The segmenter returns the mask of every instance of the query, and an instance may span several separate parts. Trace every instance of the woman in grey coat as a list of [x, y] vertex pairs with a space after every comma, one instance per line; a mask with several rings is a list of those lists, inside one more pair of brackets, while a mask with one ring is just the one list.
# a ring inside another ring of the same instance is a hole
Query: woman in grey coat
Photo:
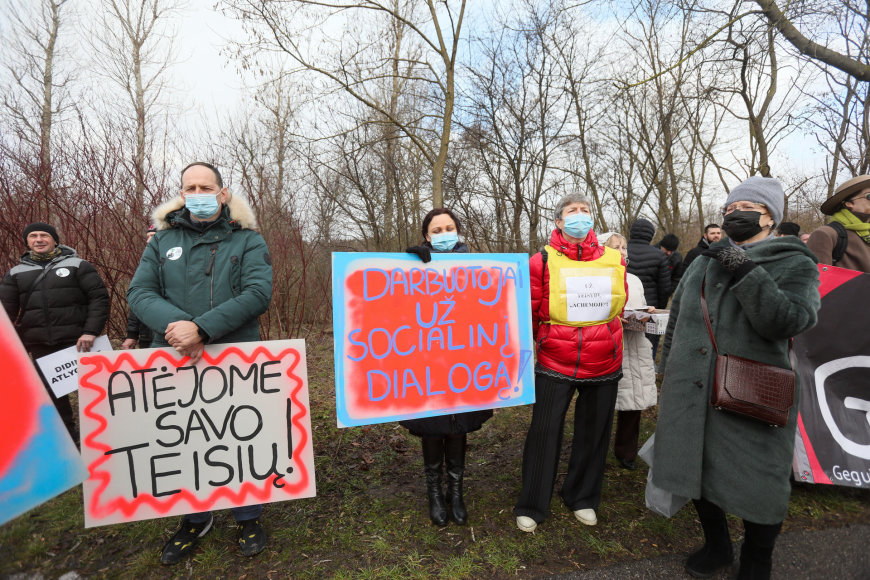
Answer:
[[732, 190], [723, 208], [724, 229], [730, 238], [714, 244], [690, 265], [674, 298], [662, 353], [664, 371], [654, 451], [653, 482], [676, 495], [693, 498], [705, 537], [704, 547], [689, 556], [685, 570], [694, 577], [706, 578], [733, 562], [733, 551], [724, 513], [728, 512], [743, 518], [745, 531], [738, 578], [769, 578], [774, 544], [788, 508], [797, 405], [792, 408], [786, 428], [778, 428], [712, 408], [709, 403], [716, 358], [700, 306], [702, 279], [718, 351], [789, 369], [788, 339], [815, 325], [820, 305], [816, 258], [797, 237], [774, 237], [773, 229], [782, 219], [784, 195], [778, 180], [752, 176]]

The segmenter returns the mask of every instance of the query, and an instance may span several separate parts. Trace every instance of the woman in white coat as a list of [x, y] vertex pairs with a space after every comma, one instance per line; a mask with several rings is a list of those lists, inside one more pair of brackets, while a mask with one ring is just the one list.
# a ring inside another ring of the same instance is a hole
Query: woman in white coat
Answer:
[[[633, 470], [637, 468], [636, 460], [638, 448], [641, 411], [657, 404], [657, 394], [654, 362], [652, 356], [651, 344], [642, 331], [634, 331], [624, 328], [623, 341], [623, 378], [619, 381], [616, 405], [616, 428], [614, 440], [614, 453], [621, 466], [626, 469]], [[625, 309], [630, 310], [653, 310], [645, 304], [644, 290], [641, 280], [633, 274], [627, 274], [628, 297]], [[625, 237], [617, 233], [608, 232], [600, 236], [599, 240], [606, 246], [620, 251], [627, 262], [627, 245]]]

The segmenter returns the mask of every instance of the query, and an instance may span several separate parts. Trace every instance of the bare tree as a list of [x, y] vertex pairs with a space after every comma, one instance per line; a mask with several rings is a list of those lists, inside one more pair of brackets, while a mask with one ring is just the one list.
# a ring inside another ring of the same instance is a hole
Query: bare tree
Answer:
[[496, 231], [502, 234], [497, 246], [503, 251], [534, 250], [540, 246], [538, 235], [541, 218], [541, 208], [544, 196], [565, 177], [553, 170], [554, 161], [568, 138], [565, 131], [569, 111], [565, 94], [561, 89], [560, 67], [548, 46], [557, 14], [528, 5], [525, 13], [506, 21], [494, 38], [479, 43], [483, 62], [470, 73], [473, 80], [469, 92], [467, 117], [473, 122], [465, 128], [468, 140], [475, 143], [483, 169], [491, 186], [490, 192], [501, 227]]
[[[859, 58], [855, 58], [847, 53], [842, 53], [814, 41], [799, 30], [790, 17], [782, 11], [774, 0], [753, 0], [759, 6], [770, 25], [776, 28], [783, 36], [789, 42], [803, 55], [811, 59], [819, 61], [837, 69], [862, 82], [870, 82], [870, 64]], [[830, 14], [834, 22], [839, 17], [843, 17], [849, 13], [862, 15], [866, 21], [868, 9], [866, 2], [854, 2], [850, 0], [843, 0], [840, 4], [841, 9], [825, 10], [826, 7], [815, 7], [810, 13], [817, 18], [825, 13]], [[791, 11], [798, 19], [804, 16], [800, 11], [805, 9], [804, 2], [798, 2], [794, 3], [788, 2], [786, 11]], [[817, 32], [828, 27], [816, 27]]]
[[125, 92], [129, 101], [135, 139], [131, 171], [133, 177], [136, 205], [134, 213], [143, 215], [146, 204], [146, 193], [150, 173], [146, 163], [151, 145], [149, 131], [156, 113], [155, 106], [159, 102], [166, 87], [166, 71], [174, 60], [173, 41], [174, 33], [170, 26], [171, 18], [179, 12], [179, 3], [175, 0], [102, 0], [103, 11], [92, 35], [92, 43], [96, 50], [101, 72]]
[[[814, 92], [809, 90], [803, 91], [814, 101], [808, 119], [814, 128], [814, 136], [819, 145], [827, 154], [827, 166], [825, 174], [825, 197], [832, 195], [836, 186], [841, 179], [870, 172], [870, 84], [832, 67], [823, 66], [827, 90]], [[870, 62], [870, 5], [844, 2], [837, 14], [837, 32], [839, 37], [845, 39], [843, 51], [847, 57], [862, 63]]]
[[[455, 103], [455, 74], [466, 5], [465, 0], [454, 2], [429, 0], [419, 3], [408, 0], [338, 0], [326, 3], [314, 0], [294, 0], [290, 2], [263, 2], [255, 0], [224, 0], [229, 9], [251, 28], [252, 39], [249, 48], [277, 51], [288, 56], [304, 70], [315, 73], [331, 89], [339, 89], [378, 115], [376, 122], [388, 124], [417, 148], [431, 169], [432, 205], [443, 206], [442, 178], [449, 148]], [[426, 97], [427, 107], [408, 119], [400, 118], [396, 111], [395, 90], [421, 83], [427, 87], [421, 96]], [[368, 36], [363, 29], [381, 31], [384, 18], [395, 31], [388, 37], [395, 42], [393, 54], [379, 59], [372, 46], [382, 43], [382, 38]], [[341, 30], [340, 38], [322, 37], [329, 28]], [[388, 79], [392, 86], [387, 99], [383, 98], [383, 79]], [[407, 52], [401, 49], [408, 35], [416, 40]], [[321, 43], [305, 42], [315, 34], [321, 36]], [[414, 52], [415, 46], [422, 47], [423, 53]]]
[[[64, 6], [68, 0], [41, 0], [35, 4], [10, 0], [7, 7], [9, 19], [9, 34], [3, 62], [12, 81], [11, 85], [4, 90], [3, 99], [4, 109], [18, 128], [17, 134], [38, 153], [39, 165], [37, 176], [42, 198], [46, 197], [52, 185], [52, 130], [58, 116], [64, 111], [70, 77], [68, 73], [58, 72], [59, 40]], [[48, 219], [50, 208], [38, 202]]]

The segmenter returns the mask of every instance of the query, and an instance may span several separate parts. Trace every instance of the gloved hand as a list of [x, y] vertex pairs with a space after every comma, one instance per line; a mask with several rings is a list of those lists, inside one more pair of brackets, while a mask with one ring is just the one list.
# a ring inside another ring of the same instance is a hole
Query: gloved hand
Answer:
[[749, 257], [745, 251], [735, 247], [718, 247], [720, 248], [706, 250], [701, 255], [715, 259], [728, 271], [732, 274], [733, 278], [738, 281], [751, 271], [756, 265]]
[[431, 262], [431, 254], [430, 249], [423, 245], [418, 246], [409, 247], [404, 250], [408, 253], [416, 255], [425, 263]]

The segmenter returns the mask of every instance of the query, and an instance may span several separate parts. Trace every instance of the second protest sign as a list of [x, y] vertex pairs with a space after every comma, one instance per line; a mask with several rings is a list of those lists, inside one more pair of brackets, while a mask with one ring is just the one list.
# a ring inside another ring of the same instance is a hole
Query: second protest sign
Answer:
[[534, 403], [534, 388], [528, 257], [522, 254], [433, 254], [429, 264], [405, 254], [360, 253], [333, 253], [333, 320], [334, 326], [337, 415], [339, 427], [353, 426]]
[[84, 485], [85, 527], [314, 496], [315, 486], [304, 340], [284, 341], [207, 346], [201, 361], [195, 366], [169, 348], [82, 354], [79, 359], [79, 401], [82, 437], [82, 455], [90, 474]]

